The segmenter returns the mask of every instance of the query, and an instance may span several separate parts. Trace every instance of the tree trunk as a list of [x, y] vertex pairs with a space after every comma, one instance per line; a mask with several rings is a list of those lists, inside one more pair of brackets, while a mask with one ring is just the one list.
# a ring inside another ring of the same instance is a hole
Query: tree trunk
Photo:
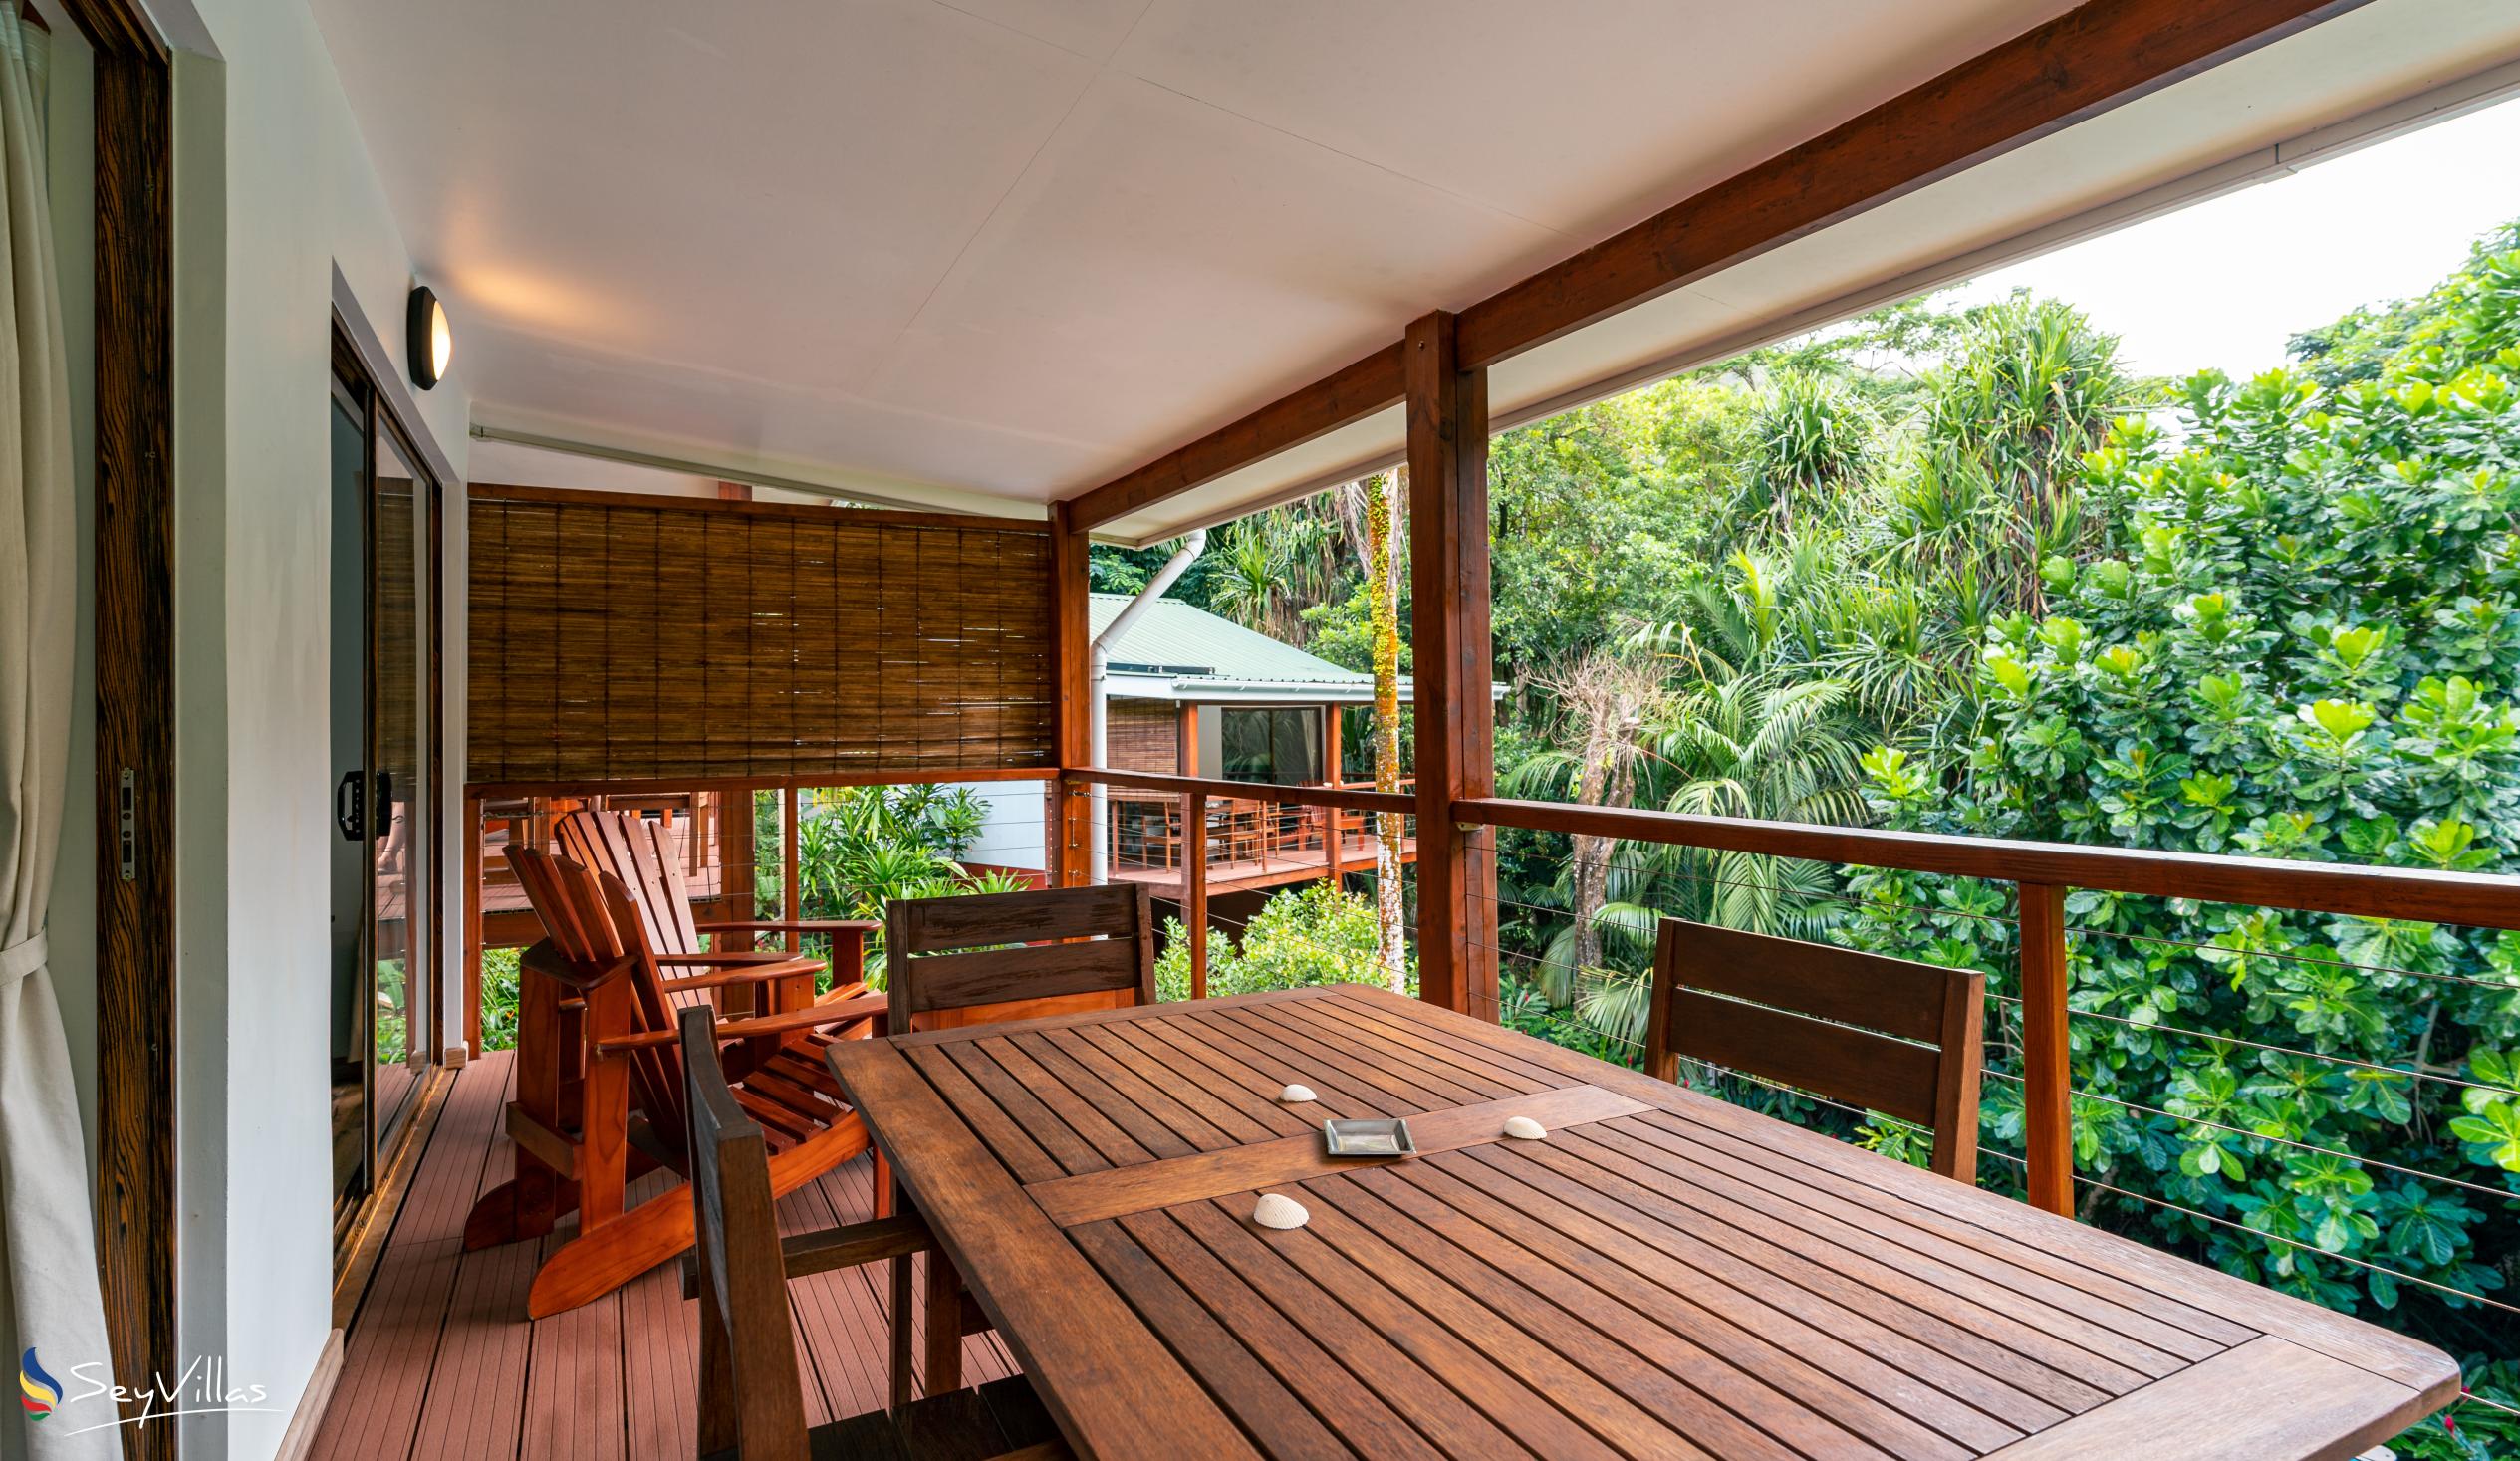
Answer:
[[[1576, 748], [1575, 802], [1584, 806], [1625, 807], [1634, 795], [1640, 728], [1661, 693], [1650, 666], [1625, 664], [1609, 651], [1598, 651], [1553, 684], [1568, 719], [1581, 731]], [[1608, 899], [1608, 878], [1616, 839], [1577, 835], [1571, 839], [1570, 866], [1573, 966], [1568, 972], [1570, 987], [1604, 962], [1598, 918]]]
[[[1396, 525], [1396, 495], [1390, 474], [1378, 474], [1365, 481], [1364, 519], [1369, 551], [1368, 582], [1374, 642], [1375, 712], [1375, 781], [1378, 792], [1395, 793], [1400, 790], [1398, 678], [1398, 585], [1394, 544]], [[1379, 814], [1376, 863], [1377, 909], [1382, 957], [1389, 985], [1395, 992], [1406, 993], [1406, 957], [1402, 873], [1398, 849], [1405, 825], [1399, 815]]]
[[[1573, 979], [1600, 965], [1600, 940], [1595, 920], [1606, 900], [1607, 875], [1613, 839], [1579, 834], [1572, 838], [1571, 870], [1575, 948]], [[1610, 715], [1593, 715], [1578, 771], [1575, 801], [1581, 805], [1601, 807], [1614, 761], [1619, 759], [1615, 738], [1619, 727]]]

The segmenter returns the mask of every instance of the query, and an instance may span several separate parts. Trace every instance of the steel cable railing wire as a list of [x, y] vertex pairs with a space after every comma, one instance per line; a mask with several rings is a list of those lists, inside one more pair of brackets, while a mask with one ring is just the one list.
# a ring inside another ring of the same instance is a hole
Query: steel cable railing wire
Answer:
[[[2075, 1096], [2177, 1122], [2335, 1158], [2367, 1167], [2456, 1188], [2509, 1203], [2514, 1197], [2508, 1190], [2445, 1173], [2416, 1168], [2269, 1132], [2246, 1129], [2200, 1117], [2184, 1116], [2161, 1108], [2077, 1088]], [[2513, 1094], [2506, 1088], [2472, 1082], [2431, 1072], [2406, 1070], [2330, 1055], [2167, 1026], [2147, 1025], [2099, 1012], [2073, 1011], [2072, 1018], [2092, 1018], [2193, 1039], [2234, 1043], [2277, 1054], [2391, 1075], [2433, 1080], [2450, 1086], [2499, 1094]], [[1493, 948], [1501, 956], [1543, 968], [1569, 968], [1580, 985], [1588, 972], [1624, 977], [1611, 970], [1588, 971], [1516, 950]], [[1600, 1038], [1618, 1041], [1618, 1036], [1578, 1019], [1561, 1019], [1559, 1023]], [[1982, 1068], [1985, 1076], [2022, 1085], [2022, 1077], [1987, 1065]], [[2018, 1048], [1999, 1040], [1987, 1045], [1988, 1056], [2009, 1051], [2018, 1059]], [[2011, 996], [1990, 995], [1995, 1002], [2018, 1009], [2021, 1001]]]
[[[2235, 1045], [2269, 1053], [2317, 1061], [2348, 1068], [2505, 1096], [2520, 1096], [2520, 1089], [2472, 1081], [2427, 1069], [2393, 1066], [2340, 1055], [2269, 1044], [2234, 1035], [2192, 1030], [2156, 1022], [2144, 1022], [2100, 1011], [2072, 1010], [2068, 1018], [2095, 1020], [2135, 1029], [2223, 1044]], [[2017, 997], [1988, 993], [1990, 1001], [2018, 1008], [2021, 1002]]]
[[2237, 1231], [2265, 1241], [2300, 1249], [2320, 1257], [2384, 1275], [2390, 1279], [2471, 1302], [2520, 1317], [2519, 1306], [2406, 1273], [2379, 1263], [2320, 1248], [2316, 1244], [2251, 1227], [2239, 1221], [2211, 1214], [2162, 1198], [2139, 1192], [2077, 1173], [2074, 1179], [2077, 1183]]
[[[2077, 1088], [2071, 1092], [2071, 1096], [2156, 1116], [2183, 1124], [2197, 1126], [2327, 1156], [2401, 1175], [2439, 1182], [2509, 1202], [2516, 1196], [2508, 1189], [2486, 1185], [2442, 1173], [2430, 1172], [2267, 1132], [2251, 1130], [2197, 1116], [2181, 1115], [2158, 1107]], [[2014, 1073], [1987, 1068], [1981, 1074], [2018, 1085], [2023, 1084], [2023, 1078]]]
[[2520, 995], [2520, 982], [2411, 969], [2400, 966], [2358, 963], [2297, 953], [2261, 952], [2162, 936], [2069, 925], [2068, 932], [2085, 936], [2223, 954], [2238, 959], [2291, 962], [2358, 973], [2395, 976], [2430, 982], [2499, 990]]
[[[2255, 960], [2292, 962], [2371, 975], [2383, 975], [2520, 994], [2520, 980], [2484, 978], [2382, 964], [2366, 964], [2308, 954], [2249, 951], [2209, 943], [2080, 925], [2067, 925], [2069, 935], [2151, 944]], [[1797, 890], [1796, 898], [1842, 903], [1859, 911], [1907, 911], [1937, 917], [1981, 921], [2017, 927], [2017, 919], [1944, 907], [1869, 900], [1850, 893]], [[1680, 871], [1660, 874], [1703, 885], [1743, 889], [1768, 889], [1774, 884], [1722, 878], [1703, 873]], [[1567, 910], [1542, 908], [1497, 897], [1499, 905], [1564, 916]], [[2002, 879], [1943, 874], [1922, 874], [1968, 882], [1998, 882]], [[1781, 860], [1814, 861], [1771, 854]], [[1846, 868], [1865, 864], [1823, 864]]]
[[[2243, 1037], [2196, 1030], [2154, 1022], [2138, 1021], [2100, 1011], [2073, 1010], [2068, 1018], [2097, 1020], [2191, 1039], [2236, 1044], [2263, 1051], [2373, 1072], [2502, 1095], [2520, 1095], [2520, 1091], [2421, 1068], [2394, 1066], [2335, 1054], [2276, 1045]], [[2430, 976], [2390, 966], [2346, 964], [2302, 955], [2267, 953], [2248, 956], [2265, 962], [2293, 962], [2368, 972], [2393, 973], [2520, 993], [2520, 985], [2453, 975]], [[2206, 949], [2214, 946], [2072, 927], [2067, 932], [2103, 937], [2132, 938], [2194, 949]], [[1493, 900], [1501, 907], [1512, 907], [1547, 916], [1571, 918], [1569, 910], [1545, 908], [1499, 897]], [[1942, 916], [1985, 919], [1988, 915], [1893, 904], [1889, 907]], [[2018, 999], [1990, 993], [1989, 998], [2018, 1008]], [[1854, 901], [1842, 895], [1817, 894], [1842, 901]], [[2013, 919], [1989, 919], [2011, 925]], [[1616, 975], [1619, 971], [1604, 969], [1602, 973]]]
[[[2514, 1195], [2504, 1189], [2271, 1133], [2246, 1129], [2080, 1089], [2072, 1095], [2171, 1120], [2349, 1161], [2405, 1176], [2439, 1182], [2508, 1202]], [[2198, 1040], [2235, 1044], [2279, 1055], [2497, 1094], [2514, 1094], [2507, 1088], [2472, 1082], [2433, 1072], [2387, 1066], [2340, 1056], [2159, 1024], [2146, 1024], [2096, 1011], [2072, 1011], [2071, 1018], [2094, 1019]], [[1523, 950], [1475, 941], [1471, 945], [1528, 967], [1567, 969], [1579, 986], [1589, 983], [1597, 988], [1614, 980], [1638, 977], [1607, 968], [1575, 966]], [[1551, 1021], [1629, 1050], [1640, 1049], [1639, 1042], [1552, 1010]], [[1569, 913], [1499, 898], [1498, 903], [1565, 918]], [[1984, 1074], [2019, 1084], [2020, 1076], [1988, 1066]], [[1337, 955], [1348, 952], [1286, 934], [1323, 953]], [[1989, 1046], [1990, 1054], [2018, 1050], [2000, 1039]], [[2012, 996], [1990, 995], [1995, 1002], [2017, 1008], [2021, 1002]], [[1761, 1081], [1777, 1091], [1793, 1089]]]
[[[1861, 912], [1898, 911], [2000, 924], [2007, 927], [2017, 927], [2017, 919], [1962, 910], [1923, 905], [1874, 901], [1850, 893], [1796, 890], [1792, 895], [1797, 899], [1840, 903]], [[1702, 886], [1748, 890], [1774, 890], [1778, 884], [1727, 878], [1699, 872], [1674, 872], [1666, 875], [1677, 880]], [[1505, 907], [1512, 907], [1552, 916], [1569, 917], [1570, 910], [1541, 907], [1493, 894], [1473, 893], [1474, 897]]]

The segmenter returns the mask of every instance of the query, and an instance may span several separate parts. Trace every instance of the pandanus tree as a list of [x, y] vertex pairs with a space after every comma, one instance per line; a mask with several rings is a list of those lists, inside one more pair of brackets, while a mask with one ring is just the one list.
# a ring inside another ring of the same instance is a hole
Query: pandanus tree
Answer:
[[2040, 569], [2053, 558], [2075, 559], [2085, 551], [2099, 524], [2082, 509], [2083, 460], [2118, 417], [2146, 403], [2153, 393], [2118, 365], [2118, 338], [2096, 328], [2082, 312], [2057, 300], [2016, 297], [1981, 312], [1968, 326], [1953, 355], [1927, 378], [1918, 461], [1912, 470], [1968, 503], [1973, 552], [1965, 554], [2006, 588], [2011, 606], [2038, 612], [2044, 592]]

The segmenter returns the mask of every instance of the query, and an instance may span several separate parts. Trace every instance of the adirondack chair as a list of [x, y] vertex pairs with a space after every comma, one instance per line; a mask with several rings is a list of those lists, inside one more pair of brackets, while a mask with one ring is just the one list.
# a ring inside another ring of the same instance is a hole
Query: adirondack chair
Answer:
[[[865, 935], [879, 925], [869, 920], [696, 920], [674, 841], [667, 825], [628, 812], [586, 808], [563, 816], [556, 830], [562, 853], [586, 867], [618, 877], [636, 897], [651, 947], [664, 957], [698, 956], [702, 935], [711, 935], [727, 962], [775, 958], [778, 954], [726, 950], [729, 937], [792, 933], [828, 936], [831, 942], [832, 989], [825, 999], [848, 999], [866, 991], [863, 981]], [[775, 1006], [751, 1008], [758, 1015], [801, 1006], [814, 998], [814, 976], [827, 961], [817, 960], [812, 968], [764, 992], [775, 997]], [[676, 996], [677, 1006], [700, 1001], [705, 995], [687, 992]]]
[[[818, 960], [720, 966], [698, 977], [667, 979], [667, 963], [707, 962], [713, 955], [672, 961], [653, 949], [639, 903], [623, 881], [556, 854], [516, 847], [507, 855], [548, 936], [523, 954], [517, 1060], [518, 1096], [507, 1107], [506, 1125], [515, 1145], [515, 1177], [478, 1201], [464, 1226], [467, 1250], [550, 1234], [562, 1213], [577, 1210], [578, 1234], [546, 1257], [529, 1290], [528, 1313], [537, 1319], [582, 1305], [689, 1249], [693, 1239], [692, 1198], [680, 1185], [629, 1209], [624, 1200], [629, 1181], [658, 1166], [688, 1176], [689, 1128], [673, 996], [792, 980]], [[885, 1009], [882, 996], [862, 995], [714, 1026], [732, 1076], [737, 1053], [750, 1064], [735, 1086], [735, 1100], [769, 1133], [771, 1186], [783, 1196], [868, 1148], [868, 1134], [827, 1071], [788, 1040], [866, 1027]]]

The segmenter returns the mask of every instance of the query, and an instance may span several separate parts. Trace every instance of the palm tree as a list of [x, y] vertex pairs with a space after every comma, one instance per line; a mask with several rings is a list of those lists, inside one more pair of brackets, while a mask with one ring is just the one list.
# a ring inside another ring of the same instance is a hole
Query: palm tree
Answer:
[[[1836, 825], [1860, 824], [1867, 818], [1858, 759], [1871, 738], [1850, 710], [1853, 691], [1841, 681], [1805, 677], [1806, 673], [1739, 675], [1676, 698], [1662, 722], [1647, 732], [1649, 755], [1679, 780], [1663, 801], [1665, 810], [1698, 815]], [[1608, 882], [1611, 892], [1591, 921], [1604, 949], [1631, 970], [1640, 969], [1660, 917], [1676, 916], [1759, 932], [1814, 937], [1831, 923], [1832, 871], [1823, 864], [1712, 849], [1624, 842], [1611, 851]], [[1640, 1039], [1650, 992], [1639, 972], [1610, 973], [1580, 998], [1579, 1013], [1585, 1023], [1623, 1042]], [[1570, 925], [1563, 953], [1576, 952]]]
[[2118, 416], [2142, 406], [2149, 391], [2118, 365], [2118, 338], [2095, 328], [2083, 313], [2056, 300], [2018, 297], [1984, 310], [1969, 326], [1951, 359], [1927, 379], [1920, 470], [1932, 473], [1938, 487], [1984, 503], [1986, 514], [1966, 539], [1995, 547], [1978, 552], [2016, 605], [2037, 613], [2041, 607], [2040, 565], [2050, 556], [2076, 556], [2093, 526], [2079, 509], [2082, 462]]
[[1756, 509], [1773, 515], [1781, 535], [1794, 532], [1796, 500], [1807, 497], [1826, 501], [1826, 494], [1844, 491], [1863, 480], [1870, 469], [1881, 424], [1874, 409], [1847, 377], [1791, 368], [1766, 377], [1750, 427], [1751, 470], [1744, 475]]

